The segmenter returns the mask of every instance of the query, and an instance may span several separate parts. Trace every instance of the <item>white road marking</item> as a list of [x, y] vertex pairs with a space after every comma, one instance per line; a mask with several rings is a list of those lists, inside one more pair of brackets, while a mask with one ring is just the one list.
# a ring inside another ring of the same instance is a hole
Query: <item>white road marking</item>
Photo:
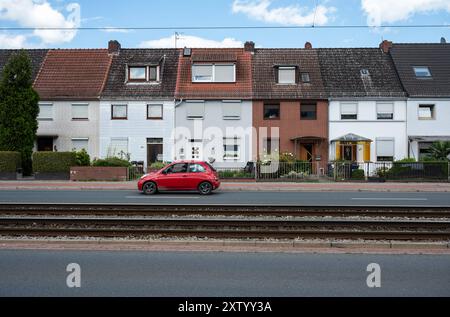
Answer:
[[131, 199], [170, 199], [198, 199], [201, 197], [189, 196], [173, 196], [167, 195], [169, 196], [127, 196], [124, 198]]
[[426, 201], [429, 199], [425, 198], [351, 198], [351, 200], [382, 200], [399, 201]]

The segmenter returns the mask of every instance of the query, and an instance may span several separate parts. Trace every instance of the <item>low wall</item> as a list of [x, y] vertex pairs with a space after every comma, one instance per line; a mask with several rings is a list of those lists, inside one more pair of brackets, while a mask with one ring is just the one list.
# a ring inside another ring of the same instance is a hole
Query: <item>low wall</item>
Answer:
[[71, 167], [70, 174], [70, 180], [73, 181], [127, 181], [128, 177], [128, 167]]

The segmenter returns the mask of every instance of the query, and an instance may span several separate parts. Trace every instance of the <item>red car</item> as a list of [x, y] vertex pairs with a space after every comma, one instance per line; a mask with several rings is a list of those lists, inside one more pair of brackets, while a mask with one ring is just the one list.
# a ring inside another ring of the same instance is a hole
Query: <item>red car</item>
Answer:
[[142, 176], [138, 182], [138, 189], [145, 194], [150, 195], [157, 193], [160, 190], [180, 190], [184, 191], [193, 190], [197, 190], [200, 194], [205, 195], [211, 194], [213, 190], [217, 189], [220, 185], [219, 177], [217, 172], [209, 163], [201, 161], [178, 161], [168, 165], [160, 170], [159, 171]]

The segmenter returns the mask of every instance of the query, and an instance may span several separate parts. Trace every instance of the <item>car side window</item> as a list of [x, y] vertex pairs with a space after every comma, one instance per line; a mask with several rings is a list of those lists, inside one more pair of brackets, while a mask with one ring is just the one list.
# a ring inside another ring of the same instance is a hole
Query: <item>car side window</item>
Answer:
[[206, 172], [206, 170], [202, 165], [198, 164], [190, 164], [189, 168], [189, 172], [192, 173], [202, 173]]
[[188, 168], [188, 164], [186, 163], [181, 163], [179, 164], [175, 164], [166, 169], [166, 174], [179, 173], [186, 173]]

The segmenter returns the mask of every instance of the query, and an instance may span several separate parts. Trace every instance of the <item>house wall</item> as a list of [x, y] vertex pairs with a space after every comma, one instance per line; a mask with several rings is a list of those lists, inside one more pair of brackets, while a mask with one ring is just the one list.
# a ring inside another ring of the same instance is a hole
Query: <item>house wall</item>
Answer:
[[[376, 138], [393, 138], [395, 151], [394, 156], [395, 161], [406, 158], [408, 154], [407, 149], [406, 121], [407, 117], [406, 110], [406, 101], [392, 100], [379, 100], [378, 102], [390, 102], [394, 103], [394, 120], [377, 120], [377, 101], [375, 100], [331, 100], [329, 106], [329, 141], [333, 140], [349, 133], [353, 133], [372, 140], [370, 147], [370, 161], [377, 161], [376, 148]], [[358, 103], [358, 120], [341, 120], [341, 103]], [[330, 144], [330, 160], [336, 159], [335, 155], [336, 153], [335, 144]], [[357, 147], [357, 161], [363, 161], [362, 151], [363, 151], [362, 145]]]
[[[279, 128], [280, 153], [285, 152], [295, 153], [295, 143], [290, 139], [301, 136], [311, 136], [324, 138], [323, 142], [319, 146], [315, 155], [321, 155], [321, 162], [328, 162], [328, 101], [317, 101], [317, 120], [300, 120], [300, 106], [302, 101], [282, 101], [274, 100], [273, 102], [280, 103], [280, 120], [264, 120], [264, 101], [253, 101], [253, 124], [258, 132], [262, 128]], [[257, 141], [258, 154], [264, 137], [264, 132], [260, 132], [259, 135], [260, 140]], [[297, 144], [297, 153], [300, 147]]]
[[[147, 166], [147, 138], [163, 138], [163, 161], [173, 161], [173, 138], [172, 134], [174, 127], [174, 101], [163, 100], [135, 101], [129, 101], [123, 100], [119, 101], [103, 100], [100, 103], [100, 118], [99, 122], [100, 140], [100, 157], [107, 157], [110, 146], [111, 138], [128, 138], [128, 151], [131, 161], [144, 161], [145, 166]], [[127, 120], [111, 120], [111, 104], [128, 105], [128, 116]], [[163, 104], [163, 120], [147, 120], [147, 104]]]
[[[407, 102], [407, 116], [408, 120], [407, 131], [408, 137], [417, 136], [427, 136], [431, 137], [435, 136], [446, 137], [450, 137], [450, 99], [409, 99]], [[435, 105], [435, 116], [433, 120], [418, 120], [418, 109], [420, 104], [431, 104]], [[410, 157], [418, 159], [419, 155], [418, 142], [411, 139], [410, 144], [409, 153]]]
[[[210, 158], [215, 158], [214, 167], [233, 168], [244, 167], [248, 161], [252, 160], [252, 101], [241, 101], [241, 115], [239, 120], [224, 120], [222, 113], [222, 100], [204, 100], [204, 116], [202, 120], [193, 120], [187, 118], [187, 102], [184, 101], [177, 105], [175, 112], [175, 125], [177, 128], [177, 135], [175, 143], [175, 151], [174, 155], [175, 159], [191, 159], [189, 151], [191, 147], [190, 139], [203, 140], [203, 146], [202, 156], [200, 159], [207, 160]], [[233, 137], [235, 136], [239, 138], [240, 150], [239, 159], [235, 160], [223, 160], [223, 137]]]
[[[53, 104], [53, 120], [38, 120], [38, 127], [37, 136], [59, 136], [54, 139], [54, 145], [59, 152], [72, 150], [72, 138], [89, 138], [88, 148], [88, 152], [92, 160], [99, 155], [98, 135], [99, 113], [99, 102], [97, 101], [41, 101], [41, 104]], [[89, 118], [85, 121], [76, 121], [72, 120], [72, 104], [77, 104], [75, 103], [89, 104]]]

